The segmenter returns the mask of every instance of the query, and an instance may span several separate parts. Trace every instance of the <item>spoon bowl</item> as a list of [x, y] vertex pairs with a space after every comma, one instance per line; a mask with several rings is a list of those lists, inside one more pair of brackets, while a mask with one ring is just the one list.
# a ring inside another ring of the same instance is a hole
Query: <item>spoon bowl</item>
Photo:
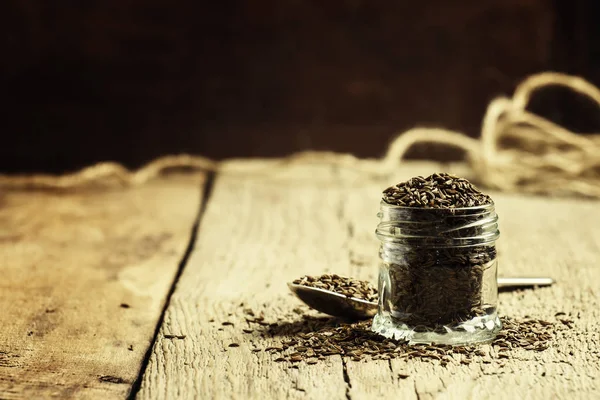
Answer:
[[372, 317], [376, 314], [378, 305], [377, 303], [346, 296], [329, 290], [301, 285], [292, 283], [288, 283], [289, 289], [302, 301], [310, 307], [314, 309], [329, 315], [339, 317], [350, 319], [364, 319]]

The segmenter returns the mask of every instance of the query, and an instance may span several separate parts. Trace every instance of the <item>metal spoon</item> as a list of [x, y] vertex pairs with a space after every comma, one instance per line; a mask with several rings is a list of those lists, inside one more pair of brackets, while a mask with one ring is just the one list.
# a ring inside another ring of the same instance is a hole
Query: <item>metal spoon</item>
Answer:
[[[289, 289], [302, 301], [312, 308], [329, 315], [351, 319], [363, 319], [371, 317], [375, 315], [378, 307], [378, 303], [350, 297], [328, 290], [290, 283], [288, 283]], [[520, 288], [524, 288], [540, 286], [551, 286], [554, 282], [553, 278], [541, 277], [523, 277], [519, 278], [498, 278], [498, 287], [500, 291], [512, 290]]]

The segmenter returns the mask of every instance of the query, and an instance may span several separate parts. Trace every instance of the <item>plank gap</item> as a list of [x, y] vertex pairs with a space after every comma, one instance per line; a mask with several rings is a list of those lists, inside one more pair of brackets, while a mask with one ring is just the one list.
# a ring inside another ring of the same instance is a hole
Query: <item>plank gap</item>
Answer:
[[341, 359], [343, 371], [343, 377], [346, 384], [346, 389], [345, 393], [346, 397], [347, 400], [351, 400], [351, 395], [350, 393], [352, 386], [349, 375], [347, 369], [347, 363], [342, 354], [340, 357]]
[[128, 400], [135, 400], [140, 389], [145, 371], [149, 363], [154, 345], [157, 340], [161, 327], [164, 322], [165, 315], [178, 282], [179, 281], [194, 247], [202, 219], [207, 205], [210, 200], [215, 179], [216, 173], [212, 171], [206, 172], [206, 181], [202, 193], [201, 200], [195, 220], [190, 233], [190, 238], [168, 292], [164, 304], [160, 317], [155, 328], [152, 340], [147, 349], [137, 377], [131, 388]]

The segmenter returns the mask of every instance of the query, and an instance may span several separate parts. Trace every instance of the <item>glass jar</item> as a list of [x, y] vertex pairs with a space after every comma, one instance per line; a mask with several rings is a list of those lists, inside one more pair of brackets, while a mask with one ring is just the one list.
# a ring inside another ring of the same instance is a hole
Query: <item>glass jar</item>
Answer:
[[464, 208], [416, 208], [391, 205], [382, 201], [376, 234], [380, 241], [379, 303], [378, 312], [373, 321], [372, 330], [386, 337], [409, 341], [409, 343], [433, 343], [459, 345], [492, 341], [502, 326], [497, 314], [497, 262], [495, 242], [499, 236], [497, 215], [493, 204]]

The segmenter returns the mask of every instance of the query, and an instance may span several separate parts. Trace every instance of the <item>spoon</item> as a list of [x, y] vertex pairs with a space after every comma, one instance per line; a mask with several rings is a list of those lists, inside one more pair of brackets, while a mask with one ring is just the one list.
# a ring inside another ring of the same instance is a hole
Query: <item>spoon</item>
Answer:
[[[299, 299], [312, 308], [316, 310], [332, 316], [341, 317], [351, 319], [363, 319], [371, 317], [376, 314], [378, 307], [378, 303], [351, 297], [329, 290], [290, 283], [287, 284], [289, 288]], [[498, 287], [501, 291], [540, 286], [551, 286], [554, 282], [553, 278], [541, 277], [519, 277], [517, 278], [498, 278]]]

